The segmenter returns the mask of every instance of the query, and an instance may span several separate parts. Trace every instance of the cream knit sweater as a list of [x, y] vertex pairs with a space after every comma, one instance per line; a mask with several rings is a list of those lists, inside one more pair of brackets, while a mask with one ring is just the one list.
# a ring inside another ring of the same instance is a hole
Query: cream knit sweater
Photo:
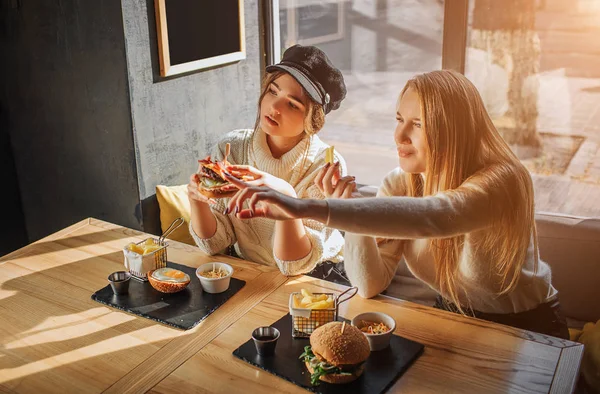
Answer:
[[[222, 199], [210, 207], [217, 221], [217, 230], [211, 238], [201, 239], [194, 232], [190, 223], [190, 232], [199, 248], [208, 254], [216, 254], [232, 244], [236, 244], [236, 250], [245, 259], [259, 263], [278, 267], [284, 275], [296, 275], [309, 272], [320, 262], [327, 260], [339, 262], [344, 241], [339, 231], [328, 228], [315, 220], [304, 220], [304, 225], [312, 246], [311, 252], [304, 258], [294, 261], [281, 261], [273, 255], [273, 241], [276, 221], [264, 218], [255, 218], [243, 221], [232, 214], [224, 215], [224, 210], [229, 199]], [[213, 159], [222, 160], [227, 142], [231, 144], [231, 153], [228, 159], [231, 164], [249, 165], [286, 181], [293, 186], [299, 198], [310, 198], [323, 199], [324, 195], [313, 183], [318, 172], [325, 163], [325, 151], [329, 146], [320, 140], [316, 135], [311, 138], [306, 137], [291, 150], [278, 159], [272, 157], [264, 131], [236, 130], [227, 135], [220, 141], [211, 155]], [[336, 153], [335, 158], [339, 161], [342, 174], [346, 175], [346, 165], [342, 157]]]
[[[364, 297], [373, 297], [388, 287], [394, 279], [402, 257], [411, 273], [436, 292], [414, 283], [408, 275], [397, 279], [399, 284], [405, 283], [413, 287], [405, 290], [406, 295], [424, 302], [431, 301], [440, 288], [436, 287], [434, 258], [428, 247], [428, 238], [439, 238], [465, 234], [465, 242], [460, 259], [458, 280], [464, 291], [458, 292], [461, 303], [481, 312], [494, 313], [516, 313], [530, 310], [557, 297], [557, 292], [551, 284], [551, 273], [547, 264], [539, 260], [537, 273], [534, 272], [535, 257], [533, 243], [528, 248], [527, 259], [522, 269], [516, 288], [507, 295], [497, 296], [500, 285], [490, 273], [490, 265], [494, 258], [482, 251], [475, 250], [472, 246], [486, 231], [494, 231], [490, 220], [504, 203], [490, 193], [482, 190], [477, 194], [464, 194], [458, 189], [452, 193], [441, 193], [423, 198], [393, 197], [406, 195], [403, 172], [398, 168], [390, 173], [385, 179], [376, 198], [349, 200], [334, 199], [328, 200], [329, 210], [328, 226], [346, 231], [344, 253], [346, 270], [352, 284], [359, 287], [359, 294]], [[378, 246], [374, 236], [394, 239]]]

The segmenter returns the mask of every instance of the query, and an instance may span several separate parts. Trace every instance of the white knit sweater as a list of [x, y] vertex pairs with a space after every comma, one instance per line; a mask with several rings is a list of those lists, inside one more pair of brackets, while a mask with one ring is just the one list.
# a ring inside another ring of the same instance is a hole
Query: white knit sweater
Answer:
[[[465, 291], [459, 291], [460, 302], [482, 312], [493, 313], [515, 313], [530, 310], [557, 297], [557, 292], [551, 284], [551, 273], [547, 264], [539, 260], [537, 273], [534, 272], [535, 257], [533, 243], [528, 248], [527, 259], [520, 274], [516, 288], [506, 295], [498, 296], [500, 285], [492, 276], [490, 266], [493, 262], [493, 257], [471, 247], [486, 231], [494, 231], [491, 219], [506, 202], [498, 199], [491, 193], [481, 190], [476, 194], [464, 194], [458, 189], [452, 193], [441, 193], [423, 198], [393, 197], [407, 195], [403, 172], [399, 168], [388, 174], [376, 198], [349, 200], [328, 200], [329, 210], [328, 226], [346, 231], [344, 253], [346, 270], [352, 284], [359, 287], [359, 294], [364, 297], [373, 297], [388, 287], [395, 277], [400, 285], [407, 284], [410, 288], [394, 290], [390, 293], [402, 293], [424, 303], [431, 303], [437, 292], [434, 257], [428, 247], [429, 238], [440, 238], [465, 234], [465, 241], [459, 263], [458, 283]], [[397, 271], [402, 256], [412, 274], [430, 287], [431, 291], [410, 279], [410, 275], [402, 275], [403, 266]], [[378, 246], [374, 236], [394, 239]]]
[[[309, 272], [320, 262], [327, 260], [337, 262], [341, 261], [341, 252], [344, 241], [339, 231], [328, 228], [315, 220], [304, 220], [304, 225], [312, 246], [311, 252], [304, 258], [294, 261], [281, 261], [273, 254], [273, 242], [275, 227], [275, 221], [263, 218], [257, 218], [241, 220], [232, 214], [224, 215], [224, 210], [229, 199], [221, 199], [211, 207], [217, 221], [217, 230], [211, 238], [201, 239], [194, 232], [190, 223], [190, 231], [200, 249], [209, 254], [216, 254], [232, 244], [236, 244], [236, 250], [245, 259], [259, 263], [278, 267], [284, 275], [296, 275]], [[310, 198], [323, 199], [324, 195], [313, 183], [318, 172], [325, 163], [325, 150], [329, 147], [316, 136], [303, 138], [294, 148], [277, 159], [273, 157], [267, 143], [265, 132], [244, 129], [230, 132], [220, 141], [211, 155], [213, 159], [222, 160], [227, 142], [231, 144], [231, 153], [228, 159], [231, 164], [249, 165], [286, 181], [293, 186], [299, 198]], [[342, 174], [346, 175], [346, 165], [342, 157], [336, 153], [335, 157], [340, 163]]]

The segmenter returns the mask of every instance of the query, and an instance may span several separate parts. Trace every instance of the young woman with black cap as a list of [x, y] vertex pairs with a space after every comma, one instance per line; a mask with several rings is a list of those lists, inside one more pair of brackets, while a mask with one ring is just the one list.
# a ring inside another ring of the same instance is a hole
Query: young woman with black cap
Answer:
[[[267, 186], [292, 197], [321, 199], [325, 197], [314, 183], [315, 177], [325, 163], [325, 153], [329, 146], [320, 140], [316, 134], [324, 125], [326, 114], [338, 108], [346, 93], [346, 89], [341, 72], [333, 66], [325, 54], [316, 47], [296, 45], [286, 50], [280, 63], [267, 67], [259, 100], [257, 120], [253, 130], [236, 130], [226, 135], [219, 143], [211, 156], [213, 160], [222, 160], [225, 154], [226, 144], [230, 144], [231, 152], [227, 160], [233, 165], [227, 169], [236, 175], [245, 175], [254, 180], [249, 183], [258, 186]], [[190, 231], [200, 249], [209, 254], [215, 254], [235, 243], [236, 250], [243, 258], [267, 265], [278, 266], [284, 275], [295, 275], [309, 272], [319, 263], [326, 260], [339, 261], [344, 239], [339, 232], [312, 220], [298, 220], [276, 221], [259, 217], [245, 222], [237, 218], [234, 212], [227, 212], [227, 198], [213, 202], [198, 192], [198, 184], [194, 173], [190, 178], [188, 193], [191, 204]], [[336, 167], [343, 176], [346, 172], [345, 161], [335, 152]], [[352, 182], [352, 178], [342, 178], [342, 182]]]

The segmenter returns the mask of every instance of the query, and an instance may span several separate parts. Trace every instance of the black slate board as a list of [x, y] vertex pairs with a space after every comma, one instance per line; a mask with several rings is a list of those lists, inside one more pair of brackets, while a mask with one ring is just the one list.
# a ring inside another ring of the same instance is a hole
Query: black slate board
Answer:
[[[362, 376], [350, 383], [337, 385], [322, 382], [317, 386], [312, 386], [310, 382], [310, 374], [306, 368], [304, 362], [298, 358], [309, 344], [309, 339], [291, 338], [291, 316], [287, 314], [271, 326], [280, 330], [280, 337], [277, 344], [274, 357], [262, 357], [258, 355], [252, 339], [243, 344], [233, 352], [234, 356], [310, 391], [321, 393], [363, 393], [376, 394], [385, 392], [423, 351], [423, 345], [396, 335], [392, 336], [390, 347], [380, 351], [372, 352], [365, 364], [365, 370]], [[348, 320], [341, 318], [337, 320], [348, 322]]]
[[232, 277], [228, 291], [217, 294], [212, 294], [204, 292], [195, 273], [195, 268], [169, 262], [167, 266], [180, 270], [188, 274], [191, 279], [190, 284], [180, 292], [169, 294], [162, 293], [154, 289], [149, 282], [142, 282], [135, 279], [130, 279], [129, 291], [128, 295], [114, 295], [109, 284], [96, 292], [90, 297], [95, 301], [137, 315], [177, 328], [185, 330], [193, 328], [222, 305], [242, 288], [246, 282]]

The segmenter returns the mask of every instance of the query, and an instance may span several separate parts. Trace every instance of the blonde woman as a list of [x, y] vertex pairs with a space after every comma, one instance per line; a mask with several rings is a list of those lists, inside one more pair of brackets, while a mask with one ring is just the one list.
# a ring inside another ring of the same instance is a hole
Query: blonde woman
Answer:
[[[292, 197], [323, 199], [324, 195], [314, 183], [314, 179], [325, 162], [325, 152], [328, 146], [315, 135], [324, 125], [326, 114], [338, 108], [346, 93], [346, 89], [341, 72], [333, 66], [325, 54], [316, 47], [296, 45], [286, 50], [280, 63], [268, 67], [259, 100], [257, 120], [254, 130], [236, 130], [225, 136], [218, 144], [212, 155], [213, 160], [223, 160], [227, 144], [231, 150], [227, 159], [232, 165], [228, 170], [254, 179], [250, 184], [266, 186]], [[209, 254], [215, 254], [232, 245], [243, 258], [259, 263], [278, 267], [284, 275], [295, 275], [309, 272], [322, 261], [339, 262], [343, 239], [339, 231], [327, 228], [319, 222], [301, 219], [280, 221], [257, 217], [245, 222], [236, 217], [235, 212], [226, 210], [226, 199], [214, 201], [199, 193], [197, 174], [191, 174], [187, 192], [191, 203], [191, 220], [189, 229], [199, 248]], [[345, 174], [346, 168], [342, 157], [336, 154], [337, 168]]]
[[[413, 274], [439, 294], [437, 307], [517, 327], [564, 338], [569, 337], [565, 321], [560, 315], [557, 290], [552, 286], [550, 268], [539, 259], [534, 214], [534, 200], [531, 177], [496, 130], [474, 85], [458, 72], [436, 71], [417, 76], [409, 81], [401, 93], [397, 108], [395, 137], [400, 166], [386, 177], [379, 191], [379, 198], [334, 198], [321, 201], [295, 199], [265, 188], [247, 187], [231, 199], [231, 208], [249, 199], [248, 209], [237, 214], [243, 218], [249, 214], [280, 219], [309, 218], [346, 232], [345, 267], [352, 284], [358, 286], [363, 297], [373, 297], [388, 287], [402, 257]], [[323, 169], [316, 181], [327, 196], [347, 196], [354, 186], [335, 181], [334, 171]]]

